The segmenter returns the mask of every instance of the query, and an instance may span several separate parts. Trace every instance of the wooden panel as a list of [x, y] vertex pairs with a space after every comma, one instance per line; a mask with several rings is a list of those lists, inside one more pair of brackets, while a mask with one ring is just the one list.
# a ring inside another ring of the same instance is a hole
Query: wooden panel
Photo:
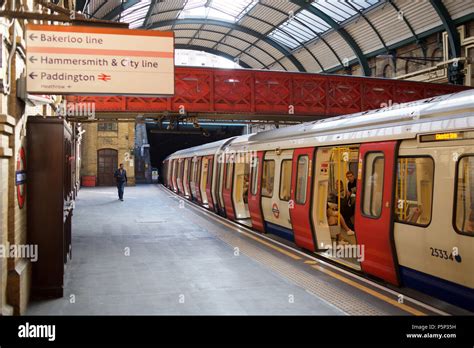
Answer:
[[100, 149], [97, 154], [98, 158], [98, 171], [97, 169], [98, 177], [98, 186], [113, 186], [117, 184], [114, 178], [114, 173], [118, 166], [118, 154], [117, 150], [109, 149]]
[[28, 121], [27, 134], [28, 139], [27, 156], [28, 179], [27, 184], [28, 197], [27, 202], [28, 243], [38, 246], [39, 257], [37, 262], [32, 263], [32, 298], [59, 297], [63, 296], [63, 287], [64, 265], [71, 253], [71, 234], [72, 200], [74, 196], [72, 168], [75, 164], [72, 154], [73, 142], [71, 131], [65, 124], [63, 120], [57, 119], [30, 117]]

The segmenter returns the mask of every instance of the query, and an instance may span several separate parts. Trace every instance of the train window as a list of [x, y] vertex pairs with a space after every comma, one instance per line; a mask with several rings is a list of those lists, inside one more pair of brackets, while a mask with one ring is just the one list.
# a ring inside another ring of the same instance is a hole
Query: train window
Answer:
[[454, 223], [455, 230], [459, 233], [471, 236], [474, 236], [474, 155], [465, 155], [460, 157], [456, 171], [455, 192], [456, 196], [455, 200]]
[[279, 194], [280, 196], [280, 200], [287, 201], [291, 200], [290, 199], [291, 182], [292, 166], [292, 160], [284, 160], [281, 162], [280, 183], [280, 190]]
[[227, 165], [226, 172], [226, 178], [225, 189], [227, 190], [231, 190], [232, 186], [233, 174], [233, 167], [234, 163], [233, 162], [229, 162], [225, 165]]
[[384, 178], [384, 154], [379, 152], [371, 152], [366, 154], [365, 162], [366, 170], [364, 181], [363, 198], [363, 206], [362, 210], [365, 215], [371, 217], [376, 218], [380, 217], [382, 209], [383, 184]]
[[396, 221], [403, 223], [418, 225], [423, 226], [428, 226], [431, 220], [432, 202], [434, 171], [434, 160], [430, 157], [398, 157], [397, 177], [395, 212]]
[[199, 157], [196, 162], [195, 178], [194, 179], [195, 184], [197, 185], [199, 184], [200, 174], [201, 166], [202, 162], [202, 158]]
[[306, 202], [307, 181], [308, 179], [309, 159], [307, 155], [299, 156], [298, 160], [297, 169], [296, 192], [296, 196], [295, 196], [297, 204], [305, 204]]
[[196, 159], [193, 164], [193, 172], [192, 181], [194, 185], [197, 181], [197, 177], [198, 165], [197, 159]]
[[205, 189], [207, 185], [208, 174], [209, 166], [209, 159], [204, 157], [202, 161], [202, 168], [201, 183], [201, 187], [205, 187], [203, 188]]
[[207, 180], [211, 185], [212, 186], [212, 182], [213, 166], [213, 159], [209, 159], [208, 162], [208, 176]]
[[266, 160], [263, 162], [262, 183], [262, 187], [261, 192], [262, 196], [269, 197], [270, 199], [273, 195], [274, 178], [275, 166], [275, 161], [273, 160]]
[[191, 159], [190, 168], [190, 172], [189, 179], [190, 183], [193, 183], [194, 181], [195, 163], [194, 160]]
[[258, 184], [258, 178], [259, 164], [259, 160], [256, 156], [254, 159], [253, 157], [251, 169], [252, 170], [251, 185], [251, 193], [252, 195], [256, 195], [257, 194]]

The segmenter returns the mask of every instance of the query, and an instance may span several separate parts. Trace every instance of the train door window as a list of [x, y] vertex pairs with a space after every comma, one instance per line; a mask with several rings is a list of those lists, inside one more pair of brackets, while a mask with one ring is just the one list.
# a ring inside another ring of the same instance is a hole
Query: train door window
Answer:
[[222, 170], [223, 164], [219, 161], [218, 160], [217, 167], [217, 172], [218, 188], [218, 192], [220, 193], [222, 189]]
[[184, 169], [185, 161], [186, 160], [182, 159], [180, 165], [180, 177], [182, 181], [184, 177]]
[[262, 187], [261, 192], [262, 196], [271, 198], [273, 195], [274, 178], [275, 170], [275, 161], [273, 160], [266, 160], [263, 162], [262, 183]]
[[196, 181], [197, 167], [197, 159], [192, 159], [191, 172], [190, 176], [191, 192], [193, 196], [196, 196], [196, 187], [195, 185]]
[[256, 156], [255, 158], [253, 158], [251, 167], [252, 171], [251, 184], [251, 193], [252, 195], [256, 195], [257, 194], [258, 184], [258, 178], [259, 164], [259, 160]]
[[201, 189], [204, 190], [206, 189], [207, 183], [208, 174], [209, 164], [209, 159], [205, 157], [204, 157], [202, 161], [202, 166], [201, 185]]
[[366, 154], [365, 163], [366, 171], [364, 179], [363, 192], [363, 205], [362, 210], [364, 215], [375, 218], [380, 217], [382, 209], [383, 184], [384, 178], [384, 165], [385, 163], [384, 154], [380, 152], [370, 152]]
[[195, 185], [199, 183], [198, 182], [200, 166], [201, 163], [200, 162], [201, 159], [199, 158], [197, 158], [195, 162], [195, 167], [193, 181]]
[[184, 191], [186, 196], [190, 195], [188, 186], [189, 180], [189, 159], [185, 159], [184, 161], [183, 178]]
[[182, 183], [183, 175], [184, 166], [184, 162], [183, 160], [179, 160], [178, 171], [178, 181], [180, 185]]
[[456, 196], [455, 199], [454, 222], [455, 230], [459, 233], [471, 236], [474, 236], [474, 155], [464, 156], [460, 157], [456, 171], [455, 192]]
[[226, 172], [226, 176], [225, 189], [227, 190], [231, 190], [232, 186], [233, 174], [233, 169], [234, 163], [232, 162], [228, 162], [227, 165]]
[[399, 157], [397, 169], [396, 202], [395, 207], [394, 205], [396, 221], [403, 223], [412, 224], [422, 226], [428, 226], [431, 220], [433, 188], [434, 172], [434, 160], [430, 157]]
[[178, 160], [174, 160], [173, 163], [173, 178], [176, 180], [178, 176]]
[[280, 190], [279, 194], [280, 200], [285, 201], [289, 201], [290, 199], [291, 182], [292, 166], [292, 160], [284, 160], [281, 162], [280, 183]]
[[224, 203], [223, 195], [224, 177], [224, 168], [225, 164], [226, 163], [222, 162], [221, 156], [219, 156], [218, 163], [218, 174], [217, 178], [218, 182], [218, 201], [220, 205], [220, 208], [224, 209], [225, 204]]
[[297, 204], [305, 204], [306, 202], [307, 189], [307, 185], [309, 165], [309, 159], [307, 155], [299, 156], [297, 166], [296, 192], [295, 198]]
[[208, 160], [208, 176], [207, 180], [211, 185], [212, 187], [212, 180], [213, 168], [214, 170], [213, 165], [213, 160], [212, 158]]

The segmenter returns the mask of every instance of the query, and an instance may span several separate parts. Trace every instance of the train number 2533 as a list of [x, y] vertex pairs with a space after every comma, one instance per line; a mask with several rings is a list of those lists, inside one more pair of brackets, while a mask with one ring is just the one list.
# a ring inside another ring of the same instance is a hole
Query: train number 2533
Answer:
[[445, 250], [430, 247], [431, 252], [431, 256], [438, 257], [446, 260], [450, 260], [454, 261], [461, 262], [461, 258], [459, 254], [458, 255], [458, 250], [457, 248], [453, 248], [452, 252], [448, 254], [449, 253]]

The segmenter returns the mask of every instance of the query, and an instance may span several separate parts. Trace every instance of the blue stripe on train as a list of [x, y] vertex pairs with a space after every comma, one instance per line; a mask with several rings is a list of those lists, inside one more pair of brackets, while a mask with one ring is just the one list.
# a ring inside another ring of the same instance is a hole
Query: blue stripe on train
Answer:
[[463, 286], [434, 276], [411, 269], [406, 267], [400, 266], [400, 274], [404, 285], [411, 288], [418, 290], [467, 310], [474, 311], [474, 289]]
[[265, 231], [272, 234], [276, 235], [280, 237], [288, 240], [292, 242], [294, 242], [294, 235], [292, 231], [292, 230], [286, 228], [278, 225], [267, 222], [265, 222]]

